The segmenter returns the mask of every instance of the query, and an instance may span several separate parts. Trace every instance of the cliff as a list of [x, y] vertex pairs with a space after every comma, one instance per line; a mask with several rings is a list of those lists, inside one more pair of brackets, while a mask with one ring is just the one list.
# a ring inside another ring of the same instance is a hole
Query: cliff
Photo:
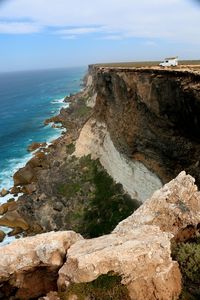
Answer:
[[[179, 174], [183, 169], [195, 177], [198, 187], [200, 183], [199, 161], [200, 147], [199, 141], [200, 135], [200, 73], [187, 69], [163, 69], [154, 67], [144, 68], [117, 68], [90, 66], [89, 70], [93, 81], [92, 89], [95, 96], [94, 111], [95, 119], [89, 120], [83, 129], [76, 147], [76, 153], [80, 156], [85, 153], [93, 153], [94, 157], [99, 156], [102, 163], [115, 180], [120, 181], [133, 198], [143, 201], [151, 195], [153, 191]], [[120, 153], [120, 158], [114, 152], [114, 148]]]
[[[48, 148], [42, 146], [28, 163], [14, 175], [15, 186], [10, 190], [11, 194], [23, 193], [17, 201], [10, 201], [0, 209], [1, 215], [0, 224], [14, 228], [13, 234], [32, 235], [39, 233], [44, 234], [22, 239], [0, 249], [2, 268], [0, 269], [1, 291], [3, 297], [25, 299], [43, 296], [50, 291], [60, 291], [59, 295], [52, 295], [53, 299], [78, 299], [77, 291], [84, 293], [84, 299], [93, 299], [93, 291], [87, 295], [86, 283], [93, 282], [102, 276], [120, 276], [117, 280], [119, 288], [121, 281], [126, 290], [122, 289], [121, 299], [150, 299], [177, 299], [181, 291], [181, 275], [179, 265], [172, 257], [171, 247], [172, 241], [181, 242], [197, 238], [200, 220], [200, 197], [197, 189], [200, 185], [199, 169], [200, 139], [200, 93], [199, 72], [188, 69], [163, 69], [155, 67], [133, 68], [90, 66], [85, 91], [65, 99], [70, 103], [69, 108], [61, 110], [60, 114], [44, 123], [59, 122], [68, 130]], [[192, 174], [196, 181], [196, 187], [192, 177], [182, 171]], [[45, 233], [53, 230], [64, 232]], [[177, 176], [177, 178], [165, 185], [164, 184]], [[63, 296], [62, 291], [67, 289], [67, 293]], [[77, 234], [68, 230], [74, 230], [82, 235]]]

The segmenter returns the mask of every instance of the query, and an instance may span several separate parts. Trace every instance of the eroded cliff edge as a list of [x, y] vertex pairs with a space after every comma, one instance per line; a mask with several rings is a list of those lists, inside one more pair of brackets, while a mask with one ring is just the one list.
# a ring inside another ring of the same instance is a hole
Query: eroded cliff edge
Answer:
[[158, 176], [161, 180], [164, 183], [175, 177], [181, 170], [185, 170], [195, 177], [198, 187], [200, 184], [199, 170], [200, 138], [200, 74], [191, 70], [151, 68], [111, 68], [94, 66], [90, 66], [90, 73], [93, 78], [93, 88], [96, 93], [96, 102], [94, 108], [95, 114], [95, 118], [106, 125], [107, 130], [114, 145], [119, 152], [125, 154], [129, 159], [141, 162]]

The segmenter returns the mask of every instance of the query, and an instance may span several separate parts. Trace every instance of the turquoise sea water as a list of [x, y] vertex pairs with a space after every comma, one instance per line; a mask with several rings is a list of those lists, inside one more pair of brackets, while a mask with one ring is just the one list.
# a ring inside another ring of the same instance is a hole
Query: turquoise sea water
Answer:
[[12, 174], [20, 167], [22, 167], [31, 155], [27, 151], [27, 146], [32, 142], [49, 142], [60, 135], [60, 129], [53, 129], [50, 125], [46, 126], [43, 125], [44, 120], [57, 113], [61, 107], [65, 105], [62, 100], [67, 94], [79, 92], [80, 88], [81, 80], [85, 73], [87, 68], [74, 68], [38, 71], [32, 71], [8, 73], [0, 73], [0, 191], [3, 187], [9, 189], [12, 185]]

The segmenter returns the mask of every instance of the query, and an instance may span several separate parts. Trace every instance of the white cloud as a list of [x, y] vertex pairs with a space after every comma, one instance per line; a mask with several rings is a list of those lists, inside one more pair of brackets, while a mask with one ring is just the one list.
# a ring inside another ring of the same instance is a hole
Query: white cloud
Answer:
[[[169, 0], [165, 1], [159, 0], [101, 0], [75, 0], [71, 1], [63, 0], [10, 0], [1, 7], [0, 14], [0, 19], [7, 20], [31, 20], [34, 25], [20, 23], [25, 31], [25, 25], [30, 26], [30, 33], [32, 28], [36, 32], [41, 28], [46, 27], [50, 27], [53, 33], [56, 32], [63, 38], [70, 38], [71, 36], [95, 33], [101, 35], [106, 39], [129, 38], [135, 37], [150, 40], [159, 38], [171, 42], [199, 43], [200, 11], [192, 0]], [[7, 25], [14, 28], [15, 24]]]
[[102, 32], [104, 29], [100, 27], [77, 27], [79, 28], [64, 29], [56, 31], [57, 34], [66, 35], [64, 34], [69, 35], [80, 35], [93, 33]]
[[39, 32], [41, 30], [41, 26], [40, 25], [26, 22], [7, 22], [3, 21], [5, 22], [0, 22], [0, 33], [3, 34], [27, 34]]
[[100, 39], [109, 40], [121, 40], [125, 37], [118, 35], [106, 35], [108, 36], [104, 36]]

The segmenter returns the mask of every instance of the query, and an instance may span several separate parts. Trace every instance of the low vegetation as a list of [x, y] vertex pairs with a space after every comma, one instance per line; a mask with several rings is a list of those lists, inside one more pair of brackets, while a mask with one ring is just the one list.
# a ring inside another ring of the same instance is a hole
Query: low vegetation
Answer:
[[126, 286], [122, 285], [121, 282], [121, 277], [110, 273], [109, 274], [100, 276], [95, 280], [91, 282], [87, 283], [71, 284], [66, 292], [60, 294], [61, 300], [66, 300], [70, 299], [70, 296], [76, 295], [76, 299], [79, 300], [97, 300], [101, 299], [106, 300], [130, 300], [130, 298]]
[[81, 233], [85, 237], [91, 238], [100, 236], [111, 232], [119, 222], [130, 215], [139, 205], [139, 203], [133, 201], [124, 191], [121, 184], [116, 184], [113, 180], [107, 173], [98, 160], [92, 160], [90, 156], [86, 156], [79, 159], [73, 157], [67, 162], [66, 171], [67, 172], [66, 176], [67, 180], [63, 183], [58, 185], [58, 192], [65, 200], [69, 208], [69, 212], [66, 216], [66, 227]]
[[183, 279], [183, 291], [180, 299], [183, 300], [195, 300], [200, 299], [200, 238], [197, 238], [193, 240], [194, 241], [184, 243], [180, 243], [173, 247], [173, 259], [175, 259], [179, 264]]

